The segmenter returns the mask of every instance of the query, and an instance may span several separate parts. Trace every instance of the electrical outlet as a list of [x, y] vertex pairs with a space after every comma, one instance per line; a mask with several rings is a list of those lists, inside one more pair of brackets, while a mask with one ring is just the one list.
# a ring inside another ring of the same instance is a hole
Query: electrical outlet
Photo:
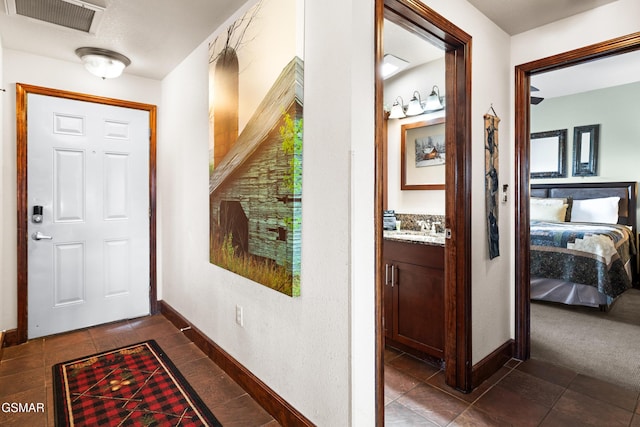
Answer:
[[239, 326], [243, 327], [244, 326], [243, 307], [238, 305], [236, 305], [236, 312], [235, 310], [236, 318], [236, 322]]

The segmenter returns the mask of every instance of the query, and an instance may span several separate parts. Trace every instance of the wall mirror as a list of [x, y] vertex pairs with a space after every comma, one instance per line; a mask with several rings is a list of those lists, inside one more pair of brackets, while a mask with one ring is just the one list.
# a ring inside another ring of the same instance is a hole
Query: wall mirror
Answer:
[[599, 137], [599, 132], [600, 124], [574, 127], [573, 144], [573, 176], [597, 176], [597, 164]]
[[566, 177], [566, 157], [565, 159], [567, 133], [566, 129], [532, 133], [530, 137], [530, 178], [557, 178]]
[[401, 125], [401, 190], [445, 190], [445, 119], [441, 118]]

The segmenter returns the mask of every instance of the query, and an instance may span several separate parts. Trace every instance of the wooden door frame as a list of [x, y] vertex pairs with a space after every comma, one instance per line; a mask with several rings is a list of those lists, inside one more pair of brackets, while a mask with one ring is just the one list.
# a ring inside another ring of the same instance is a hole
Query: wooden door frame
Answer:
[[529, 359], [531, 350], [530, 335], [530, 240], [529, 223], [530, 173], [529, 164], [530, 142], [530, 76], [535, 74], [563, 68], [594, 60], [638, 50], [640, 50], [640, 32], [617, 38], [519, 65], [515, 67], [515, 142], [516, 146], [515, 161], [515, 201], [516, 205], [515, 232], [515, 245], [516, 249], [515, 272], [516, 285], [515, 294], [515, 357], [522, 360]]
[[17, 148], [17, 305], [17, 315], [16, 343], [27, 342], [28, 336], [28, 223], [27, 170], [28, 166], [27, 157], [27, 98], [30, 93], [80, 101], [90, 102], [145, 111], [149, 112], [149, 127], [150, 131], [149, 150], [149, 213], [150, 273], [149, 300], [151, 313], [157, 313], [156, 264], [156, 127], [157, 107], [153, 105], [115, 99], [24, 84], [16, 82], [16, 126]]
[[462, 391], [468, 392], [472, 389], [471, 316], [471, 84], [471, 37], [453, 24], [418, 0], [376, 0], [375, 15], [375, 68], [376, 182], [375, 205], [376, 255], [376, 288], [375, 293], [376, 315], [376, 374], [377, 426], [384, 423], [384, 331], [382, 326], [383, 280], [381, 272], [382, 260], [382, 212], [384, 204], [384, 163], [386, 159], [385, 115], [383, 108], [383, 80], [380, 73], [383, 56], [383, 27], [385, 17], [445, 50], [446, 90], [446, 175], [445, 227], [450, 229], [452, 237], [445, 245], [445, 376], [447, 384]]

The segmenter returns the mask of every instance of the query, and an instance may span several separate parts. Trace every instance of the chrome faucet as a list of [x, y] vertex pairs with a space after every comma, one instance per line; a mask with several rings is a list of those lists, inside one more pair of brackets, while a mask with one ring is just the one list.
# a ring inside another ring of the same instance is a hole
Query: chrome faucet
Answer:
[[423, 232], [425, 232], [430, 230], [430, 226], [427, 221], [420, 220], [416, 222], [421, 228], [419, 229]]

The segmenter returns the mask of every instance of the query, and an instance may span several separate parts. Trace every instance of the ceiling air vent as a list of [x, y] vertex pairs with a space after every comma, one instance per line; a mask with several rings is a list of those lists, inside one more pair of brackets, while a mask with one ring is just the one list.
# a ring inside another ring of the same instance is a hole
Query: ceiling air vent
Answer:
[[104, 7], [84, 1], [74, 0], [5, 0], [7, 13], [10, 15], [19, 15], [57, 25], [93, 34], [96, 32], [98, 24], [104, 11]]

